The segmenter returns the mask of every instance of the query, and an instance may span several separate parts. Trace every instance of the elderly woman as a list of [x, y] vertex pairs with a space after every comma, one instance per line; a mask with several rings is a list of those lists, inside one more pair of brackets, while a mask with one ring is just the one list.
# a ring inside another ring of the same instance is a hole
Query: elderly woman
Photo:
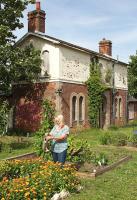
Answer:
[[68, 126], [64, 124], [64, 120], [63, 115], [58, 115], [55, 119], [55, 124], [56, 124], [53, 128], [49, 134], [46, 139], [48, 140], [52, 140], [51, 145], [51, 149], [54, 163], [55, 162], [59, 162], [63, 164], [65, 163], [67, 152], [68, 145], [67, 142], [67, 138], [69, 134], [69, 128]]

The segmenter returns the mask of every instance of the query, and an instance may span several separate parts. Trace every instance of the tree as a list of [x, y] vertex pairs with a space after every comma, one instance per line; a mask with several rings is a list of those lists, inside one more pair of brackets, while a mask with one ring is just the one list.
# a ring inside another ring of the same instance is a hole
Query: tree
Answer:
[[135, 55], [130, 56], [130, 60], [132, 61], [129, 62], [128, 73], [128, 84], [129, 94], [134, 97], [137, 98], [137, 54]]
[[[0, 90], [5, 93], [7, 93], [11, 92], [13, 82], [19, 83], [17, 82], [22, 81], [31, 81], [38, 78], [38, 76], [41, 70], [40, 69], [41, 62], [40, 55], [40, 51], [33, 49], [35, 48], [31, 45], [23, 49], [19, 48], [15, 45], [15, 41], [16, 37], [12, 32], [18, 28], [20, 29], [24, 26], [23, 25], [20, 20], [23, 16], [22, 12], [26, 7], [30, 1], [26, 0], [22, 1], [23, 0], [1, 0], [0, 7]], [[35, 1], [31, 1], [32, 3]]]
[[[17, 29], [21, 29], [23, 26], [22, 22], [21, 24], [21, 19], [23, 16], [23, 12], [26, 7], [29, 3], [33, 3], [36, 1], [32, 0], [1, 0], [0, 3], [0, 92], [7, 95], [11, 93], [12, 89], [13, 83], [18, 83], [21, 81], [33, 82], [32, 81], [37, 79], [41, 71], [40, 67], [41, 65], [40, 51], [35, 49], [32, 45], [27, 46], [23, 49], [16, 46], [15, 41], [16, 37], [13, 31]], [[4, 103], [0, 102], [0, 113], [5, 113], [5, 117], [3, 121], [1, 121], [2, 133], [2, 134], [7, 130], [3, 127], [7, 124], [6, 120], [9, 118], [6, 118], [8, 113], [8, 109], [9, 107], [6, 101]]]

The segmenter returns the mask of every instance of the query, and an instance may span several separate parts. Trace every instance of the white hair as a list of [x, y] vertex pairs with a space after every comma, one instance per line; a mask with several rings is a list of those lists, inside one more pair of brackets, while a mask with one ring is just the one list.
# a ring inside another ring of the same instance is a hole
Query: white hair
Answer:
[[64, 124], [64, 119], [63, 115], [59, 115], [54, 119], [56, 120], [63, 124]]

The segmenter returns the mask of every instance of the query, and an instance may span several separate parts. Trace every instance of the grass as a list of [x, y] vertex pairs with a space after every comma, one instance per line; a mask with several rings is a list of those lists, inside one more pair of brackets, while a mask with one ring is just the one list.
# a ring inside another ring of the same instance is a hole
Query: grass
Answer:
[[0, 152], [0, 160], [12, 157], [20, 155], [27, 153], [31, 153], [34, 152], [32, 145], [31, 147], [30, 147], [23, 149], [12, 150], [12, 152]]
[[[3, 148], [1, 152], [0, 153], [0, 160], [3, 159], [15, 156], [21, 155], [26, 153], [30, 153], [34, 151], [33, 146], [33, 139], [34, 141], [33, 137], [28, 138], [26, 137], [10, 136], [4, 136], [0, 137], [0, 142], [2, 142], [3, 146]], [[14, 148], [13, 150], [10, 146], [12, 143], [14, 147]]]
[[[137, 151], [133, 147], [132, 151], [127, 148], [123, 147], [111, 146], [104, 146], [100, 145], [100, 135], [105, 131], [96, 129], [91, 129], [93, 130], [89, 130], [81, 132], [77, 132], [74, 134], [76, 139], [79, 138], [88, 140], [92, 147], [93, 151], [98, 151], [103, 152], [109, 156], [110, 160], [116, 161], [114, 160], [118, 158], [118, 157], [122, 157], [124, 155], [129, 155], [129, 154], [133, 156], [133, 158], [126, 163], [120, 165], [111, 171], [107, 172], [102, 175], [97, 177], [95, 180], [91, 179], [86, 180], [88, 179], [81, 180], [82, 182], [83, 189], [80, 193], [76, 194], [74, 194], [68, 198], [66, 199], [69, 200], [135, 200], [137, 195]], [[3, 156], [0, 152], [0, 159], [8, 157], [22, 154], [32, 152], [32, 147], [25, 149], [16, 150], [9, 154], [3, 154]], [[132, 133], [133, 129], [132, 127], [127, 127], [129, 128], [122, 128], [114, 131], [117, 131], [120, 133], [125, 133], [128, 135]], [[108, 130], [113, 132], [114, 130]]]
[[[137, 153], [136, 149], [132, 148], [132, 151], [123, 147], [109, 146], [103, 146], [99, 145], [99, 135], [100, 135], [102, 131], [98, 130], [94, 130], [93, 133], [90, 131], [84, 133], [80, 133], [79, 137], [83, 138], [88, 139], [93, 146], [93, 148], [98, 149], [99, 147], [101, 151], [106, 152], [111, 156], [111, 155], [116, 154], [120, 152], [122, 156], [122, 154], [129, 154], [133, 156], [131, 160], [126, 163], [120, 165], [111, 171], [107, 172], [100, 176], [99, 176], [94, 180], [90, 179], [86, 180], [86, 179], [82, 180], [82, 183], [83, 189], [80, 193], [72, 195], [72, 196], [67, 199], [68, 200], [133, 200], [137, 199]], [[123, 132], [124, 130], [124, 133], [129, 134], [134, 129], [130, 127], [131, 128], [121, 128], [115, 131]]]

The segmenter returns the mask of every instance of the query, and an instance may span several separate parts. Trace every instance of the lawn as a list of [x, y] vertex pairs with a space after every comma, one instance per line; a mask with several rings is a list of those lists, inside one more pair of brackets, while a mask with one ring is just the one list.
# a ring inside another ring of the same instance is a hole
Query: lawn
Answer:
[[34, 151], [34, 145], [33, 147], [34, 138], [32, 137], [27, 138], [27, 137], [10, 136], [1, 136], [0, 139], [0, 145], [1, 149], [0, 154], [0, 160], [3, 159], [15, 156], [21, 155], [26, 153], [30, 153]]
[[[133, 200], [137, 199], [137, 152], [135, 148], [129, 148], [113, 146], [103, 146], [99, 144], [99, 137], [102, 132], [103, 131], [95, 130], [94, 129], [93, 133], [89, 130], [88, 132], [80, 133], [80, 138], [84, 138], [89, 140], [94, 149], [99, 149], [104, 152], [106, 153], [110, 153], [110, 155], [113, 155], [118, 153], [123, 154], [129, 154], [133, 156], [133, 158], [126, 163], [120, 165], [111, 171], [107, 172], [102, 175], [98, 176], [95, 180], [91, 179], [86, 180], [86, 179], [82, 180], [83, 189], [79, 194], [75, 194], [73, 195], [69, 198], [66, 200]], [[134, 128], [121, 128], [115, 131], [123, 132], [127, 134], [131, 133], [133, 129]]]

